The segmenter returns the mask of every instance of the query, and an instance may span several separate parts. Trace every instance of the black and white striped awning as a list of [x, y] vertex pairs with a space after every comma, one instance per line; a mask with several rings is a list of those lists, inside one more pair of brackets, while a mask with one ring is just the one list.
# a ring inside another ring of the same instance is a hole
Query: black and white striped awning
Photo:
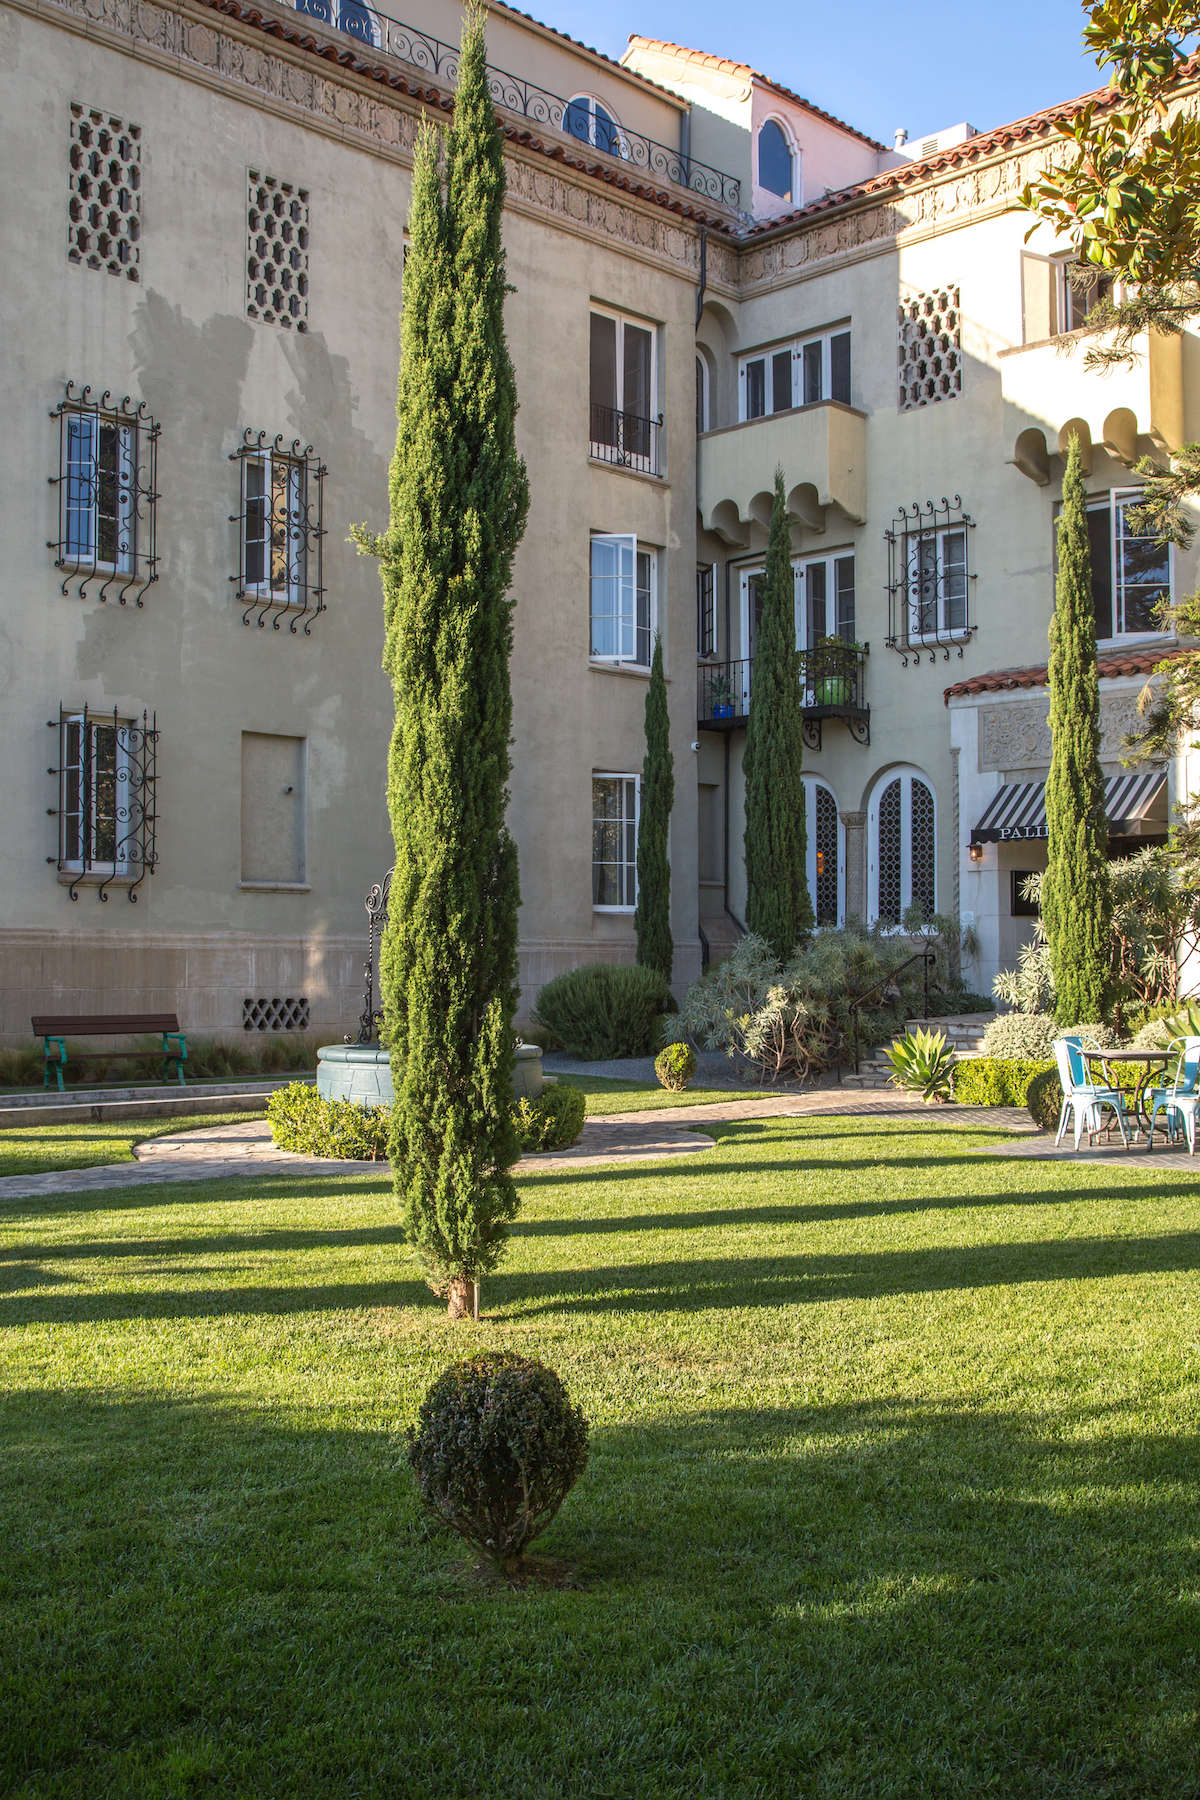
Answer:
[[[1045, 783], [1037, 782], [1004, 785], [992, 799], [971, 834], [971, 844], [1046, 839]], [[1107, 777], [1105, 784], [1105, 807], [1109, 837], [1138, 836], [1165, 791], [1166, 773], [1162, 768]], [[1161, 826], [1165, 831], [1165, 810]]]

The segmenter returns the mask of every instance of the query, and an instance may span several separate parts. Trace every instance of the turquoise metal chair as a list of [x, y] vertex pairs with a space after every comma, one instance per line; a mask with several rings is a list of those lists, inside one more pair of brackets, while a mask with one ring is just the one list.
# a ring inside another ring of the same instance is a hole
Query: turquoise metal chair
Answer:
[[1078, 1036], [1064, 1036], [1053, 1041], [1053, 1050], [1063, 1094], [1063, 1100], [1055, 1142], [1056, 1148], [1065, 1133], [1069, 1114], [1073, 1116], [1074, 1146], [1078, 1151], [1085, 1129], [1090, 1143], [1095, 1132], [1101, 1128], [1100, 1121], [1104, 1109], [1113, 1109], [1125, 1147], [1129, 1148], [1129, 1138], [1126, 1126], [1123, 1093], [1118, 1089], [1091, 1081], [1084, 1049], [1099, 1054], [1099, 1048]]
[[1167, 1052], [1178, 1057], [1173, 1078], [1169, 1085], [1153, 1089], [1148, 1096], [1150, 1119], [1147, 1149], [1152, 1149], [1156, 1117], [1163, 1112], [1168, 1141], [1172, 1141], [1181, 1127], [1185, 1134], [1190, 1155], [1195, 1156], [1197, 1112], [1200, 1108], [1200, 1037], [1193, 1036], [1171, 1040]]

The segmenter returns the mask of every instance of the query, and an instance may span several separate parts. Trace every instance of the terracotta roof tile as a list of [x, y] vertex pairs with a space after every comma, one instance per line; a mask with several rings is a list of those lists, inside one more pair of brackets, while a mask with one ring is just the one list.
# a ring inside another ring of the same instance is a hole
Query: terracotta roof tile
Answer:
[[630, 34], [630, 44], [674, 53], [684, 61], [747, 80], [756, 80], [815, 116], [854, 137], [876, 151], [883, 151], [886, 146], [747, 64], [669, 42]]
[[[1048, 666], [1041, 664], [985, 673], [953, 684], [944, 690], [945, 703], [956, 697], [1046, 686], [1048, 679]], [[1097, 656], [1097, 672], [1101, 679], [1135, 675], [1149, 675], [1161, 663], [1188, 653], [1185, 649], [1168, 646], [1152, 646], [1100, 652]]]

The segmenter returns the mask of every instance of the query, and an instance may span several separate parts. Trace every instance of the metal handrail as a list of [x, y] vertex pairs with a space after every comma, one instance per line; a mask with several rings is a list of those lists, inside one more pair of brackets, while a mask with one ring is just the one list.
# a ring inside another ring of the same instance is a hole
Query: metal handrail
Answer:
[[924, 1016], [928, 1018], [929, 996], [929, 978], [931, 969], [936, 968], [937, 956], [933, 946], [927, 943], [924, 947], [888, 973], [877, 985], [851, 1002], [848, 1009], [853, 1023], [854, 1057], [854, 1074], [860, 1073], [860, 1013], [869, 1001], [883, 999], [891, 987], [899, 998], [898, 977], [918, 962], [923, 964]]
[[613, 407], [592, 403], [590, 407], [590, 454], [598, 460], [656, 475], [660, 473], [660, 438], [663, 416], [645, 417]]
[[[740, 180], [624, 126], [606, 126], [597, 134], [595, 123], [578, 114], [575, 130], [567, 118], [571, 102], [522, 78], [489, 64], [486, 71], [493, 104], [538, 124], [559, 130], [592, 151], [681, 187], [736, 213], [740, 206]], [[451, 87], [458, 78], [459, 48], [393, 18], [361, 0], [294, 0], [295, 11], [322, 21]]]

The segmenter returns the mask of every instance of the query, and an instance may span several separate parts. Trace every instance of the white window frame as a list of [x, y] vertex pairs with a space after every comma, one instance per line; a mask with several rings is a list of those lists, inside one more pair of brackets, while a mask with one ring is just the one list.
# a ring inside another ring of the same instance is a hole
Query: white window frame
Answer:
[[[241, 522], [242, 593], [249, 598], [276, 605], [304, 607], [307, 588], [308, 530], [307, 518], [307, 470], [304, 461], [267, 449], [251, 452], [246, 456], [244, 513]], [[285, 583], [276, 586], [273, 578], [272, 530], [274, 522], [275, 468], [286, 468], [287, 543]], [[251, 538], [252, 501], [265, 501], [261, 514], [264, 534]], [[250, 576], [251, 545], [262, 550], [263, 579], [254, 582]], [[263, 471], [262, 494], [251, 494], [251, 471], [257, 468]]]
[[[637, 848], [640, 829], [640, 774], [628, 772], [597, 770], [592, 773], [592, 819], [593, 823], [591, 868], [592, 872], [593, 912], [607, 914], [630, 915], [636, 910], [637, 894]], [[625, 903], [603, 903], [595, 900], [595, 873], [597, 865], [595, 853], [595, 829], [597, 822], [595, 799], [595, 784], [602, 781], [615, 781], [627, 784], [622, 793], [622, 810], [620, 822], [623, 834], [630, 822], [624, 809], [631, 787], [633, 803], [633, 860], [625, 858], [615, 865], [602, 864], [601, 866], [613, 866], [625, 871], [621, 881], [632, 893], [632, 899]]]
[[[850, 338], [851, 396], [853, 392], [853, 336], [850, 321], [843, 321], [817, 332], [742, 354], [738, 364], [738, 421], [743, 423], [809, 405], [825, 404], [832, 402], [832, 341], [845, 336]], [[790, 405], [784, 409], [774, 407], [772, 360], [782, 354], [790, 354]], [[805, 400], [805, 351], [820, 347], [821, 394], [814, 400]], [[749, 372], [752, 365], [761, 362], [764, 366], [764, 411], [751, 414], [749, 408], [750, 381]]]
[[[761, 194], [770, 197], [770, 204], [798, 208], [803, 206], [802, 155], [787, 121], [782, 115], [772, 113], [761, 119], [754, 133], [754, 184]], [[760, 166], [760, 143], [762, 131], [768, 123], [774, 124], [781, 133], [789, 155], [790, 177], [788, 193], [782, 195], [762, 182]]]
[[[808, 569], [820, 565], [826, 568], [826, 623], [832, 619], [835, 630], [820, 635], [836, 635], [837, 613], [836, 565], [843, 561], [855, 562], [853, 546], [827, 552], [817, 557], [796, 556], [791, 559], [793, 578], [793, 608], [796, 649], [801, 652], [816, 647], [807, 642], [807, 613], [805, 579]], [[740, 632], [741, 661], [744, 666], [742, 705], [743, 713], [748, 709], [750, 676], [755, 647], [751, 643], [750, 616], [750, 598], [751, 582], [765, 573], [765, 564], [761, 563], [739, 570]]]
[[[844, 927], [846, 916], [846, 833], [836, 795], [829, 783], [818, 776], [804, 775], [806, 839], [806, 876], [810, 898], [815, 916], [817, 903], [817, 860], [818, 848], [816, 840], [817, 789], [822, 789], [833, 798], [837, 822], [836, 839], [837, 912], [834, 927]], [[818, 925], [817, 929], [834, 928]]]
[[[61, 529], [64, 566], [130, 574], [135, 566], [136, 547], [137, 430], [135, 422], [114, 413], [67, 409], [65, 416], [66, 444], [66, 476], [62, 489]], [[99, 552], [100, 529], [99, 500], [101, 432], [115, 431], [117, 497], [115, 559], [102, 558]]]
[[[1087, 329], [1087, 316], [1077, 323], [1071, 324], [1067, 323], [1070, 308], [1076, 303], [1076, 293], [1069, 280], [1069, 270], [1079, 266], [1079, 258], [1072, 254], [1052, 258], [1055, 275], [1055, 315], [1056, 335]], [[1107, 279], [1110, 287], [1110, 295], [1105, 297], [1117, 298], [1117, 286], [1110, 272], [1095, 267], [1092, 271], [1094, 286], [1098, 289], [1101, 283]], [[1097, 292], [1096, 299], [1101, 297]]]
[[[906, 641], [912, 645], [965, 641], [971, 636], [970, 609], [970, 579], [967, 556], [967, 527], [965, 523], [952, 523], [910, 535], [907, 546], [908, 566], [905, 583]], [[962, 544], [962, 623], [952, 626], [947, 620], [944, 572], [946, 539], [960, 537]], [[921, 629], [922, 600], [920, 595], [921, 577], [920, 559], [923, 547], [932, 543], [934, 547], [935, 566], [934, 570], [936, 615], [931, 629]]]
[[[621, 666], [649, 671], [658, 627], [659, 549], [641, 543], [635, 534], [593, 532], [589, 543], [589, 661], [600, 666]], [[617, 604], [612, 611], [597, 613], [595, 550], [600, 545], [615, 551], [618, 563], [615, 579], [618, 587]], [[597, 619], [615, 621], [618, 648], [614, 651], [597, 650]], [[647, 625], [641, 626], [638, 621], [639, 595], [647, 593]], [[642, 559], [645, 559], [646, 586], [641, 585]], [[639, 637], [644, 637], [644, 646], [639, 645]], [[644, 660], [639, 651], [643, 646], [645, 650]]]
[[[594, 95], [580, 92], [570, 98], [564, 111], [562, 127], [566, 136], [576, 143], [585, 143], [590, 147], [623, 160], [629, 160], [629, 143], [610, 104]], [[582, 136], [570, 130], [567, 125], [567, 115], [574, 107], [582, 107], [586, 111], [588, 126], [587, 137]], [[597, 112], [603, 115], [606, 135], [610, 127], [614, 141], [612, 145], [597, 141]]]
[[[64, 818], [78, 815], [76, 839], [77, 855], [64, 858], [60, 865], [61, 872], [77, 874], [112, 867], [114, 880], [139, 875], [142, 866], [139, 858], [120, 857], [116, 854], [123, 844], [127, 847], [133, 834], [130, 830], [121, 838], [119, 814], [122, 794], [133, 796], [133, 764], [128, 738], [133, 720], [100, 720], [80, 712], [63, 715], [60, 751], [60, 810]], [[97, 842], [96, 791], [97, 761], [94, 750], [90, 759], [93, 785], [90, 827], [91, 845], [83, 844], [84, 815], [83, 794], [83, 731], [86, 727], [94, 738], [101, 731], [114, 733], [113, 858], [100, 855]], [[79, 760], [69, 762], [67, 737], [72, 726], [79, 731]]]
[[654, 435], [659, 423], [659, 328], [654, 322], [593, 303], [589, 309], [589, 359], [592, 316], [613, 320], [615, 324], [615, 390], [612, 410], [617, 414], [640, 418], [642, 414], [630, 412], [625, 403], [624, 382], [625, 367], [624, 336], [628, 327], [648, 335], [650, 352], [648, 381], [649, 410], [646, 416], [650, 431], [649, 451], [645, 456], [632, 452], [625, 446], [624, 460], [614, 464], [609, 454], [613, 446], [590, 437], [590, 410], [592, 406], [607, 404], [595, 400], [590, 391], [590, 362], [589, 370], [589, 453], [610, 466], [631, 469], [642, 473], [657, 474]]
[[[938, 798], [935, 784], [923, 770], [911, 765], [893, 766], [879, 776], [873, 787], [868, 807], [868, 889], [867, 904], [868, 924], [874, 925], [880, 922], [880, 807], [883, 796], [896, 779], [901, 781], [900, 822], [900, 918], [913, 903], [912, 884], [912, 789], [914, 780], [921, 782], [931, 794], [933, 814], [933, 913], [938, 912]], [[883, 928], [901, 933], [903, 925], [898, 921]]]
[[[1109, 517], [1109, 572], [1113, 605], [1114, 635], [1098, 639], [1098, 645], [1105, 646], [1160, 641], [1173, 635], [1168, 629], [1124, 631], [1126, 583], [1123, 561], [1120, 555], [1120, 547], [1127, 537], [1135, 536], [1123, 530], [1125, 508], [1144, 503], [1146, 490], [1137, 487], [1111, 488], [1107, 493], [1087, 496], [1087, 510], [1091, 512], [1107, 510]], [[1167, 594], [1169, 600], [1174, 601], [1176, 577], [1174, 547], [1167, 544]]]

